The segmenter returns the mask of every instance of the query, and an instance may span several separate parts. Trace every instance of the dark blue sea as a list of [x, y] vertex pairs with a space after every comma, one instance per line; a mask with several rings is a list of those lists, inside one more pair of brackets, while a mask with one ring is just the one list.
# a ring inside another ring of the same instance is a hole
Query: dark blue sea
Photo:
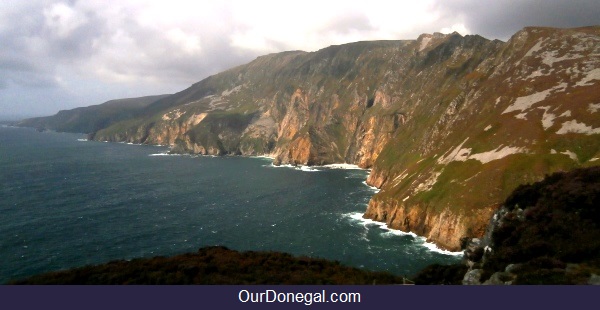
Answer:
[[388, 229], [380, 224], [362, 220], [361, 216], [375, 190], [364, 184], [368, 171], [356, 169], [273, 167], [268, 158], [166, 156], [167, 147], [86, 141], [84, 135], [67, 133], [45, 132], [1, 125], [0, 130], [0, 283], [41, 273], [122, 259], [173, 255], [196, 251], [200, 247], [218, 245], [241, 251], [281, 251], [299, 255], [337, 260], [346, 265], [403, 275], [412, 275], [427, 265], [434, 263], [449, 264], [460, 260], [460, 255], [437, 250], [420, 237]]

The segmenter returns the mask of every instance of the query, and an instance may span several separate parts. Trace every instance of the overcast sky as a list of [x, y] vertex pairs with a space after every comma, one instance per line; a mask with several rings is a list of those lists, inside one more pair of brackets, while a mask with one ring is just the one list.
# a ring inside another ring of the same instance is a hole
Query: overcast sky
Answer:
[[398, 39], [415, 39], [422, 33], [459, 31], [462, 35], [479, 34], [490, 39], [508, 40], [512, 34], [526, 26], [574, 27], [600, 24], [600, 0], [494, 0], [460, 0], [330, 1], [321, 0], [283, 1], [253, 1], [103, 0], [76, 1], [28, 0], [0, 0], [0, 116], [12, 115], [21, 116], [50, 115], [64, 109], [97, 104], [113, 99], [177, 92], [208, 76], [249, 61], [260, 55], [289, 50], [314, 51], [330, 45], [363, 40]]

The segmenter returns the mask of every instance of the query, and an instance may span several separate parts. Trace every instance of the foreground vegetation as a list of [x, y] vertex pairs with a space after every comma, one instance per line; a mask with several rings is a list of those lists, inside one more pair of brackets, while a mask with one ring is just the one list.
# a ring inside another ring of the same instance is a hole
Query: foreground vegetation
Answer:
[[403, 284], [404, 278], [381, 272], [372, 272], [344, 266], [338, 262], [302, 257], [295, 257], [289, 254], [273, 252], [240, 252], [221, 247], [207, 247], [201, 249], [196, 253], [185, 254], [172, 257], [159, 257], [126, 261], [116, 261], [96, 266], [90, 266], [64, 271], [54, 272], [36, 276], [23, 280], [14, 281], [9, 284], [173, 284], [310, 284], [314, 285], [325, 284]]

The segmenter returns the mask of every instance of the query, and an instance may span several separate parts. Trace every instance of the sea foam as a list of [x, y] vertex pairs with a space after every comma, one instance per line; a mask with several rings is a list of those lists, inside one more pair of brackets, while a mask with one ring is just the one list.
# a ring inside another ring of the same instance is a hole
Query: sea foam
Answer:
[[301, 166], [300, 165], [299, 170], [307, 172], [313, 172], [322, 171], [318, 169], [313, 166]]
[[363, 213], [359, 212], [352, 212], [354, 213], [343, 214], [343, 216], [351, 219], [351, 220], [359, 223], [365, 227], [370, 226], [376, 226], [381, 229], [386, 231], [381, 233], [382, 235], [403, 236], [412, 236], [418, 244], [425, 247], [431, 251], [439, 253], [444, 255], [455, 256], [463, 256], [463, 251], [455, 252], [449, 251], [441, 249], [434, 244], [435, 243], [427, 242], [427, 238], [418, 235], [412, 232], [405, 232], [400, 230], [394, 229], [389, 228], [387, 224], [385, 223], [363, 218]]
[[[291, 168], [307, 172], [312, 172], [323, 171], [323, 169], [333, 169], [356, 170], [366, 170], [356, 165], [343, 163], [338, 164], [319, 165], [311, 166], [307, 166], [305, 165], [297, 166], [289, 164], [275, 165], [272, 164], [268, 167], [283, 168]], [[257, 158], [266, 158], [273, 159], [273, 157], [265, 156], [251, 156]]]
[[377, 193], [381, 190], [378, 188], [373, 186], [367, 185], [369, 184], [365, 181], [363, 181], [362, 184], [363, 184], [371, 189], [373, 192]]
[[383, 230], [387, 230], [382, 234], [389, 234], [399, 236], [412, 236], [416, 238], [419, 236], [411, 232], [406, 232], [399, 230], [389, 228], [386, 223], [381, 222], [363, 218], [363, 213], [359, 212], [354, 212], [343, 215], [353, 220], [358, 222], [364, 226], [376, 226]]
[[153, 153], [155, 154], [150, 154], [147, 156], [182, 156], [182, 154], [178, 154], [164, 153]]
[[441, 249], [434, 244], [435, 243], [427, 242], [425, 237], [420, 236], [419, 239], [423, 242], [422, 245], [427, 248], [431, 251], [439, 253], [444, 255], [455, 256], [462, 256], [464, 255], [463, 251], [454, 252], [446, 250]]
[[272, 163], [268, 165], [264, 165], [264, 167], [277, 168], [289, 168], [306, 172], [315, 172], [322, 171], [313, 166], [296, 166], [289, 164], [275, 165]]
[[356, 170], [366, 170], [358, 166], [353, 164], [341, 163], [339, 164], [332, 164], [324, 165], [321, 167], [332, 169], [337, 169]]
[[251, 156], [247, 156], [251, 158], [266, 159], [272, 160], [276, 158], [274, 156], [266, 155], [253, 155]]
[[272, 163], [271, 163], [267, 165], [264, 165], [264, 167], [275, 168], [295, 168], [297, 167], [290, 164], [275, 165]]

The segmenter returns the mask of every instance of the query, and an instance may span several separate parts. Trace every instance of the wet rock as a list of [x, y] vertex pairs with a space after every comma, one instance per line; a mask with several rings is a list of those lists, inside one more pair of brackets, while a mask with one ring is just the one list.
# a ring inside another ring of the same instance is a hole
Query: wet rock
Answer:
[[487, 280], [482, 284], [487, 285], [511, 285], [512, 283], [516, 278], [516, 276], [510, 273], [506, 272], [496, 272]]
[[593, 285], [600, 285], [600, 275], [592, 274], [589, 280], [588, 279], [588, 284]]
[[469, 242], [464, 252], [464, 257], [469, 261], [475, 263], [479, 262], [482, 258], [484, 253], [484, 249], [481, 245], [481, 240], [477, 238], [472, 238]]
[[463, 279], [462, 284], [465, 285], [479, 285], [481, 284], [480, 280], [482, 275], [482, 270], [480, 269], [474, 269], [469, 271], [468, 271]]
[[517, 271], [522, 267], [522, 264], [510, 264], [505, 268], [505, 272], [514, 274]]

